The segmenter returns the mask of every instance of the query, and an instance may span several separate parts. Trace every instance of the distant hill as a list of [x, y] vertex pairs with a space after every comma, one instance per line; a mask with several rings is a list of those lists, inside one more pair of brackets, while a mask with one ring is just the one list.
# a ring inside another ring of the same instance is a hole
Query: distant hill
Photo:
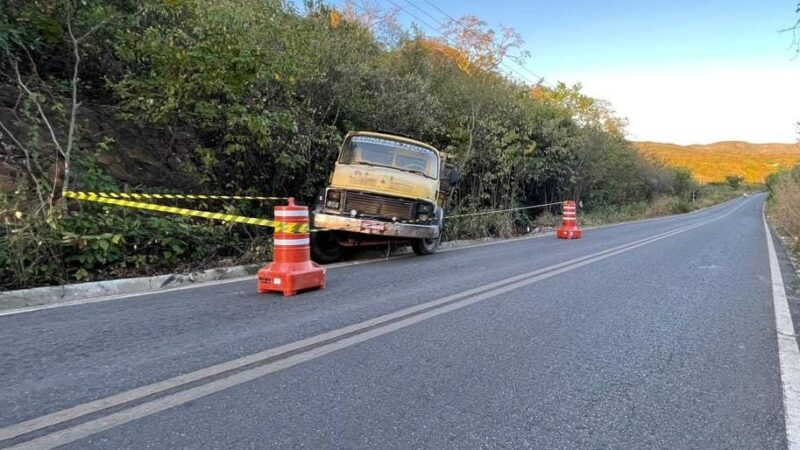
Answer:
[[722, 181], [728, 175], [743, 175], [748, 182], [762, 182], [766, 176], [781, 169], [791, 167], [800, 162], [800, 147], [796, 144], [756, 144], [739, 141], [726, 141], [703, 145], [695, 145], [683, 146], [665, 143], [645, 142], [634, 142], [635, 146], [644, 153], [655, 156], [671, 166], [689, 168], [695, 177], [703, 182]]

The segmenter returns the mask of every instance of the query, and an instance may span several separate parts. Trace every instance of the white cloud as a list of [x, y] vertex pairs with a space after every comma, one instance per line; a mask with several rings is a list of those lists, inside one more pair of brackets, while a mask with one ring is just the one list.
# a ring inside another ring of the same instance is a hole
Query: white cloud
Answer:
[[610, 101], [619, 114], [628, 118], [630, 122], [629, 130], [631, 139], [670, 142], [681, 144], [706, 143], [724, 140], [742, 140], [754, 142], [795, 142], [798, 138], [796, 124], [800, 119], [800, 61], [754, 62], [750, 65], [723, 68], [719, 66], [707, 67], [655, 68], [574, 74], [557, 78], [569, 83], [581, 81], [585, 94]]

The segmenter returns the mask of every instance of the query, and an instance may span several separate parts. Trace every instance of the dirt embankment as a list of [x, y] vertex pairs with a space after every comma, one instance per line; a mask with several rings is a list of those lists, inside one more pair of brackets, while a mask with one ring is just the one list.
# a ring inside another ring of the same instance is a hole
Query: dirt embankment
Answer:
[[[118, 119], [117, 111], [113, 108], [86, 101], [81, 104], [78, 114], [78, 146], [74, 151], [72, 161], [90, 158], [107, 174], [123, 185], [181, 192], [192, 192], [200, 189], [201, 181], [193, 155], [197, 143], [192, 134], [184, 130], [170, 130], [139, 126]], [[56, 150], [48, 129], [42, 122], [26, 117], [15, 88], [7, 85], [0, 85], [0, 121], [16, 139], [0, 129], [0, 190], [9, 192], [14, 190], [26, 172], [25, 155], [19, 145], [23, 145], [38, 162], [39, 168], [32, 168], [41, 175], [43, 171], [50, 180], [63, 168], [56, 158]], [[44, 109], [61, 144], [66, 141], [67, 124], [63, 114], [57, 114], [51, 109]], [[80, 171], [80, 165], [73, 163], [72, 184], [75, 190], [86, 189], [85, 174]]]

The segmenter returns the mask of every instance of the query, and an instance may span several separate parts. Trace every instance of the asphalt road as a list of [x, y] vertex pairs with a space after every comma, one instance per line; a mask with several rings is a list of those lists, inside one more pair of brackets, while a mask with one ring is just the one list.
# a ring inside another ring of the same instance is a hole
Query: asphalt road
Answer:
[[[763, 195], [743, 198], [697, 213], [585, 231], [584, 239], [569, 242], [547, 237], [450, 250], [427, 257], [412, 257], [329, 269], [327, 289], [290, 298], [256, 294], [254, 281], [223, 283], [103, 302], [0, 316], [0, 448], [295, 448], [725, 448], [758, 449], [787, 448], [787, 433], [767, 240], [762, 219]], [[775, 240], [786, 285], [797, 283], [779, 244]], [[791, 310], [797, 330], [798, 298], [788, 288]]]

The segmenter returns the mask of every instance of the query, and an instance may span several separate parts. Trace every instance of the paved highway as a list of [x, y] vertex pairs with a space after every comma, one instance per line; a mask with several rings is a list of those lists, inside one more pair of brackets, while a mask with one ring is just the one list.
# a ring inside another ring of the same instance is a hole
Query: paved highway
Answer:
[[798, 323], [798, 299], [789, 286], [796, 281], [777, 240], [771, 253], [762, 217], [763, 196], [758, 194], [692, 214], [590, 230], [577, 242], [544, 237], [445, 251], [429, 257], [414, 257], [330, 268], [326, 289], [286, 299], [276, 295], [256, 295], [254, 280], [229, 282], [87, 304], [0, 316], [0, 447], [21, 448], [353, 448], [695, 448], [798, 449], [798, 353], [790, 316]]

